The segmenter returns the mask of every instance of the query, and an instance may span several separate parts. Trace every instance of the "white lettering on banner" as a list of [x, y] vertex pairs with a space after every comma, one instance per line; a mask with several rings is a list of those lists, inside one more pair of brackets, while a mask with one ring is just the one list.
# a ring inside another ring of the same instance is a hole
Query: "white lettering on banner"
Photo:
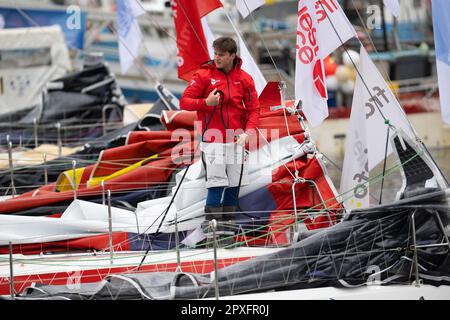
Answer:
[[319, 24], [324, 20], [326, 19], [327, 15], [329, 15], [333, 13], [340, 8], [336, 5], [335, 0], [317, 0], [315, 4], [317, 19], [317, 20]]
[[324, 75], [322, 65], [322, 61], [318, 57], [319, 46], [316, 37], [317, 30], [314, 26], [313, 19], [308, 11], [308, 6], [303, 6], [298, 13], [298, 18], [297, 41], [296, 47], [299, 61], [304, 64], [310, 64], [314, 62], [313, 73], [313, 79], [315, 87], [319, 95], [323, 98], [327, 98], [327, 93], [324, 79]]
[[[384, 79], [379, 72], [377, 68], [370, 58], [362, 46], [360, 50], [359, 73], [364, 79], [364, 83], [358, 78], [355, 87], [355, 94], [361, 96], [360, 100], [361, 106], [365, 106], [365, 116], [367, 145], [369, 149], [368, 157], [369, 161], [369, 170], [371, 170], [387, 156], [393, 151], [392, 147], [389, 142], [386, 153], [386, 144], [387, 126], [384, 119], [389, 120], [389, 124], [398, 129], [402, 129], [407, 136], [414, 141], [416, 136], [414, 130], [410, 124], [403, 109], [400, 105]], [[370, 95], [367, 89], [370, 88]]]
[[314, 127], [318, 125], [328, 116], [327, 95], [323, 63], [319, 56], [321, 43], [318, 38], [318, 28], [316, 14], [315, 3], [308, 0], [298, 0], [296, 52], [295, 94], [295, 99], [303, 101], [303, 112], [310, 125]]
[[358, 163], [363, 168], [361, 172], [354, 174], [353, 180], [356, 184], [356, 186], [353, 193], [355, 197], [359, 199], [363, 199], [367, 195], [368, 189], [369, 173], [368, 164], [368, 160], [367, 156], [368, 150], [361, 141], [357, 141], [354, 147], [354, 152], [356, 155]]
[[322, 60], [324, 59], [337, 48], [349, 39], [356, 36], [356, 32], [344, 13], [337, 0], [298, 0], [298, 4], [296, 52], [295, 93], [295, 99], [303, 102], [303, 112], [311, 127], [315, 127], [321, 124], [324, 119], [328, 117], [327, 94], [324, 69]]
[[[390, 102], [387, 97], [386, 94], [386, 90], [380, 88], [380, 87], [376, 86], [371, 89], [375, 91], [375, 95], [372, 91], [371, 96], [365, 104], [365, 106], [369, 108], [369, 110], [366, 114], [366, 119], [369, 119], [375, 112], [376, 105], [377, 106], [381, 108], [384, 106], [384, 103], [389, 104]], [[378, 98], [378, 97], [382, 97], [384, 100], [384, 102]]]
[[317, 37], [320, 47], [319, 56], [322, 60], [349, 39], [356, 36], [356, 32], [352, 25], [348, 20], [344, 12], [340, 6], [337, 0], [318, 0], [314, 2], [317, 21]]
[[366, 121], [366, 116], [364, 104], [368, 100], [364, 93], [365, 88], [359, 76], [356, 81], [356, 85], [352, 105], [350, 119], [347, 132], [345, 146], [345, 153], [342, 173], [340, 190], [344, 195], [345, 205], [352, 209], [369, 207], [369, 195], [369, 145], [367, 141]]

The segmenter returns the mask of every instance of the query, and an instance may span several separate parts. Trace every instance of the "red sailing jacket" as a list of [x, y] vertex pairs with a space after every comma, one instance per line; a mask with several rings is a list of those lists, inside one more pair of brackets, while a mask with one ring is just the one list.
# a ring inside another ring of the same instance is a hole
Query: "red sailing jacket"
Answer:
[[[249, 134], [257, 127], [260, 113], [258, 97], [253, 80], [250, 75], [241, 69], [242, 60], [236, 57], [234, 68], [227, 74], [216, 68], [214, 61], [210, 61], [202, 65], [200, 69], [194, 74], [191, 81], [181, 97], [180, 104], [181, 109], [191, 111], [197, 111], [198, 118], [202, 121], [202, 133], [205, 128], [219, 130], [222, 137], [218, 137], [212, 132], [208, 130], [204, 136], [205, 142], [225, 142], [227, 129], [238, 130], [237, 134], [242, 133], [242, 130]], [[223, 93], [216, 107], [206, 105], [206, 99], [211, 91], [216, 88]]]

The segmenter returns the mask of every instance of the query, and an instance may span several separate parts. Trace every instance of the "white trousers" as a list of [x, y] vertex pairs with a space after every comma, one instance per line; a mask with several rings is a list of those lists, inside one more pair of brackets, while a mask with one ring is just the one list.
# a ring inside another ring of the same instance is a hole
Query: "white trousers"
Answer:
[[249, 184], [248, 177], [248, 168], [247, 164], [248, 152], [243, 146], [235, 143], [202, 143], [201, 147], [206, 173], [206, 188], [217, 187], [232, 187], [239, 186], [239, 181], [241, 180], [240, 186]]

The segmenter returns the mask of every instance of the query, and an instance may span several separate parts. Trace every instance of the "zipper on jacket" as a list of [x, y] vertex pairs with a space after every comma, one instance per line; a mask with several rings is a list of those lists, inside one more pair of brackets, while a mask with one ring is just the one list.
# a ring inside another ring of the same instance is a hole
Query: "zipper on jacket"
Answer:
[[228, 129], [230, 124], [229, 121], [230, 123], [228, 108], [231, 97], [231, 93], [229, 81], [228, 76], [228, 74], [224, 74], [226, 75], [228, 91], [228, 99], [226, 107], [227, 117], [228, 121], [227, 126]]

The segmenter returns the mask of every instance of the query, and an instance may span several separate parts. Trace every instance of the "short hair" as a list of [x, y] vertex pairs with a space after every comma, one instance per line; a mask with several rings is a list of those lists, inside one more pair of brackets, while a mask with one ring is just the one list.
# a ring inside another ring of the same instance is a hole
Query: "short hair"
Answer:
[[231, 55], [232, 54], [237, 54], [237, 45], [234, 39], [233, 39], [229, 37], [221, 37], [216, 39], [213, 43], [213, 48], [218, 50], [222, 52], [227, 52]]

